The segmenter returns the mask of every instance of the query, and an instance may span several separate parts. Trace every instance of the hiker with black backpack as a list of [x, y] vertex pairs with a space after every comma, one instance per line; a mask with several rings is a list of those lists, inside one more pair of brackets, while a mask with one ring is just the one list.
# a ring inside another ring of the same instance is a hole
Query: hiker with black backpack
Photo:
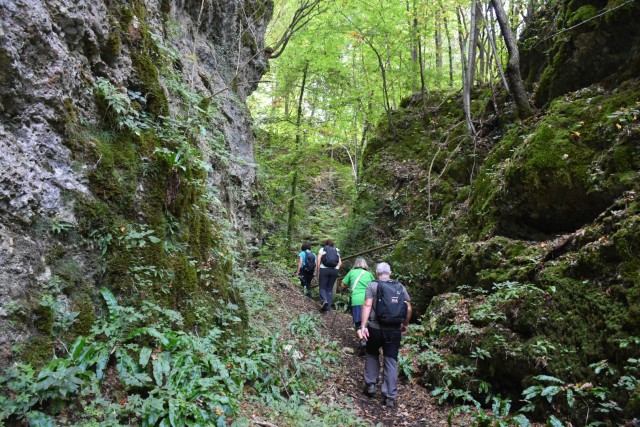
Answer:
[[366, 349], [364, 375], [365, 393], [372, 398], [376, 392], [376, 386], [380, 369], [379, 352], [382, 347], [384, 365], [383, 380], [381, 386], [381, 391], [387, 407], [394, 407], [397, 395], [398, 365], [397, 360], [401, 342], [401, 337], [406, 331], [412, 314], [410, 299], [405, 287], [397, 281], [391, 280], [391, 270], [389, 264], [383, 262], [376, 265], [376, 273], [377, 279], [369, 283], [366, 289], [359, 336], [366, 340]]
[[308, 242], [304, 242], [301, 247], [301, 251], [298, 255], [298, 264], [296, 274], [296, 276], [300, 278], [300, 281], [306, 296], [312, 299], [311, 288], [311, 283], [313, 279], [316, 268], [316, 256], [311, 250], [311, 244]]
[[339, 269], [342, 263], [339, 253], [339, 249], [335, 248], [334, 240], [327, 239], [318, 253], [316, 268], [319, 282], [319, 290], [322, 303], [320, 311], [325, 312], [330, 311], [333, 303], [333, 288], [338, 275]]
[[366, 341], [359, 336], [362, 314], [362, 308], [364, 303], [366, 290], [369, 283], [374, 280], [374, 276], [368, 271], [368, 267], [364, 258], [357, 258], [354, 263], [353, 267], [349, 272], [342, 280], [342, 286], [349, 289], [351, 293], [351, 298], [350, 302], [354, 326], [359, 339], [358, 350], [359, 354], [363, 356], [365, 348]]

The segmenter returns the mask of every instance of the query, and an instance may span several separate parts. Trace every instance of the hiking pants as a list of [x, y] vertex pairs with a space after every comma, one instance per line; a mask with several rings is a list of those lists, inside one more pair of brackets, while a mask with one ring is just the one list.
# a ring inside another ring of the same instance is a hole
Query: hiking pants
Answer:
[[333, 287], [337, 278], [338, 274], [338, 269], [332, 268], [320, 268], [319, 281], [319, 289], [320, 295], [322, 302], [326, 301], [329, 305], [331, 307], [333, 300]]
[[314, 275], [314, 272], [310, 272], [312, 273], [302, 271], [299, 276], [301, 284], [304, 290], [305, 294], [306, 294], [310, 293], [311, 283], [313, 279]]
[[398, 366], [397, 358], [399, 351], [401, 339], [401, 329], [395, 329], [389, 330], [387, 329], [368, 328], [369, 338], [366, 344], [366, 351], [364, 375], [364, 381], [368, 384], [372, 383], [376, 384], [378, 379], [380, 370], [379, 353], [380, 348], [382, 348], [384, 364], [383, 379], [381, 387], [381, 392], [385, 397], [393, 399], [397, 398]]

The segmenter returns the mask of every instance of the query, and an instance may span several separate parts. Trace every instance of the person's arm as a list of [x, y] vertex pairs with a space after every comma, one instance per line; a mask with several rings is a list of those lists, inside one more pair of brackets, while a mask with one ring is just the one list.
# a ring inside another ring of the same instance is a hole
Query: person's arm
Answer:
[[342, 262], [340, 255], [338, 253], [339, 258], [339, 262], [337, 268], [339, 270], [341, 268]]
[[405, 302], [407, 305], [407, 314], [404, 322], [403, 323], [401, 330], [403, 334], [406, 333], [408, 325], [410, 321], [412, 313], [412, 307], [410, 302]]
[[302, 257], [298, 256], [298, 264], [296, 274], [298, 276], [300, 275], [300, 271], [302, 267]]
[[361, 338], [368, 339], [369, 335], [368, 328], [367, 330], [367, 325], [372, 306], [373, 299], [365, 299], [362, 311], [361, 324], [361, 328], [359, 336]]
[[319, 281], [320, 271], [321, 257], [323, 253], [323, 251], [324, 250], [320, 249], [316, 258], [316, 274]]

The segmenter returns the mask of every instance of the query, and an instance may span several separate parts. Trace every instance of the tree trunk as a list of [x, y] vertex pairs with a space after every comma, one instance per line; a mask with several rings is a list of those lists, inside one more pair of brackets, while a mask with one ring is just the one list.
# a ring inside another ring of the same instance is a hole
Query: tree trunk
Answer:
[[461, 34], [460, 39], [463, 64], [463, 89], [462, 91], [463, 105], [468, 133], [473, 136], [476, 132], [472, 121], [471, 112], [471, 91], [473, 84], [473, 80], [475, 65], [476, 37], [476, 2], [474, 1], [471, 7], [468, 47], [468, 56], [465, 61], [464, 55], [465, 45], [463, 34], [464, 25], [462, 12], [458, 9], [458, 15], [459, 29]]
[[435, 15], [435, 38], [436, 60], [436, 68], [438, 72], [443, 66], [442, 41], [441, 18], [441, 12], [438, 10], [436, 10]]
[[370, 40], [365, 39], [365, 41], [373, 51], [377, 58], [381, 74], [383, 86], [383, 93], [384, 107], [388, 118], [390, 129], [393, 135], [396, 136], [396, 130], [392, 118], [392, 111], [389, 94], [387, 81], [386, 68], [383, 59], [381, 55]]
[[[295, 201], [297, 196], [298, 178], [298, 171], [297, 156], [294, 165], [294, 172], [291, 184], [291, 195], [288, 209], [287, 238], [288, 246], [291, 246], [294, 227], [295, 225]], [[295, 149], [299, 151], [300, 147], [301, 134], [300, 130], [302, 118], [303, 105], [303, 101], [309, 63], [306, 62], [303, 69], [302, 81], [298, 103], [296, 122], [296, 126]]]
[[519, 52], [513, 31], [509, 25], [504, 9], [500, 0], [490, 0], [494, 9], [509, 55], [506, 72], [509, 83], [518, 111], [518, 116], [522, 119], [531, 116], [532, 110], [521, 76], [519, 64]]
[[476, 74], [476, 78], [479, 82], [481, 84], [485, 82], [485, 74], [487, 66], [486, 55], [486, 51], [484, 43], [484, 26], [485, 28], [484, 18], [480, 4], [476, 2], [476, 34], [475, 38], [478, 55], [478, 65]]
[[490, 24], [490, 30], [487, 34], [489, 38], [490, 43], [498, 72], [503, 85], [507, 93], [511, 93], [507, 82], [502, 64], [498, 51], [495, 38], [495, 32], [493, 20], [491, 14], [491, 10], [489, 7], [488, 12]]
[[426, 111], [426, 104], [425, 95], [427, 91], [425, 80], [425, 76], [424, 63], [422, 49], [421, 37], [419, 34], [417, 38], [418, 46], [419, 61], [420, 69], [421, 95], [423, 105]]
[[447, 16], [443, 16], [443, 22], [447, 39], [448, 49], [449, 74], [449, 86], [452, 87], [454, 83], [454, 79], [453, 56], [453, 49], [450, 31], [449, 30], [448, 21], [446, 17]]

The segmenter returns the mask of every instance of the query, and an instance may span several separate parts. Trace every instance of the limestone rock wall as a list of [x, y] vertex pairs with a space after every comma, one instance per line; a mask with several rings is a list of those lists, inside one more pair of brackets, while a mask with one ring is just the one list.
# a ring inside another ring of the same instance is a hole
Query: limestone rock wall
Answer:
[[[100, 144], [95, 139], [109, 121], [108, 110], [99, 103], [94, 90], [97, 79], [105, 79], [122, 93], [138, 92], [147, 99], [145, 105], [133, 105], [157, 121], [180, 112], [196, 114], [173, 86], [185, 85], [185, 93], [198, 94], [218, 112], [209, 124], [220, 132], [225, 161], [202, 148], [204, 161], [208, 163], [206, 182], [209, 193], [218, 194], [216, 203], [206, 201], [207, 220], [218, 217], [247, 242], [253, 239], [251, 220], [255, 206], [251, 192], [255, 179], [252, 121], [244, 102], [268, 66], [263, 53], [263, 36], [273, 8], [272, 0], [14, 0], [0, 0], [0, 366], [25, 350], [53, 352], [52, 346], [34, 344], [34, 337], [48, 344], [53, 313], [42, 308], [41, 297], [50, 292], [65, 309], [79, 313], [79, 319], [91, 320], [94, 310], [84, 307], [92, 304], [92, 289], [111, 284], [116, 267], [105, 267], [99, 245], [89, 236], [98, 223], [95, 212], [79, 208], [99, 200], [105, 208], [104, 216], [117, 205], [93, 177], [108, 159], [98, 150], [96, 156], [84, 155]], [[154, 162], [153, 150], [143, 150], [145, 140], [112, 126], [116, 141], [123, 135], [133, 141], [136, 182], [128, 182], [117, 159], [125, 150], [114, 146], [113, 178], [122, 178], [131, 199], [117, 214], [133, 223], [148, 222], [160, 229], [167, 226], [164, 219], [154, 224], [137, 201], [156, 191], [163, 195], [169, 179], [145, 176], [148, 165]], [[161, 201], [155, 211], [173, 214], [186, 228], [196, 215]], [[156, 58], [166, 56], [178, 81], [167, 81]], [[202, 245], [217, 239], [220, 224], [201, 226], [207, 237]], [[184, 257], [207, 260], [204, 254], [195, 254], [195, 237], [191, 236]], [[172, 255], [165, 268], [179, 264]], [[178, 191], [188, 191], [184, 179]], [[79, 334], [86, 327], [75, 324]]]

